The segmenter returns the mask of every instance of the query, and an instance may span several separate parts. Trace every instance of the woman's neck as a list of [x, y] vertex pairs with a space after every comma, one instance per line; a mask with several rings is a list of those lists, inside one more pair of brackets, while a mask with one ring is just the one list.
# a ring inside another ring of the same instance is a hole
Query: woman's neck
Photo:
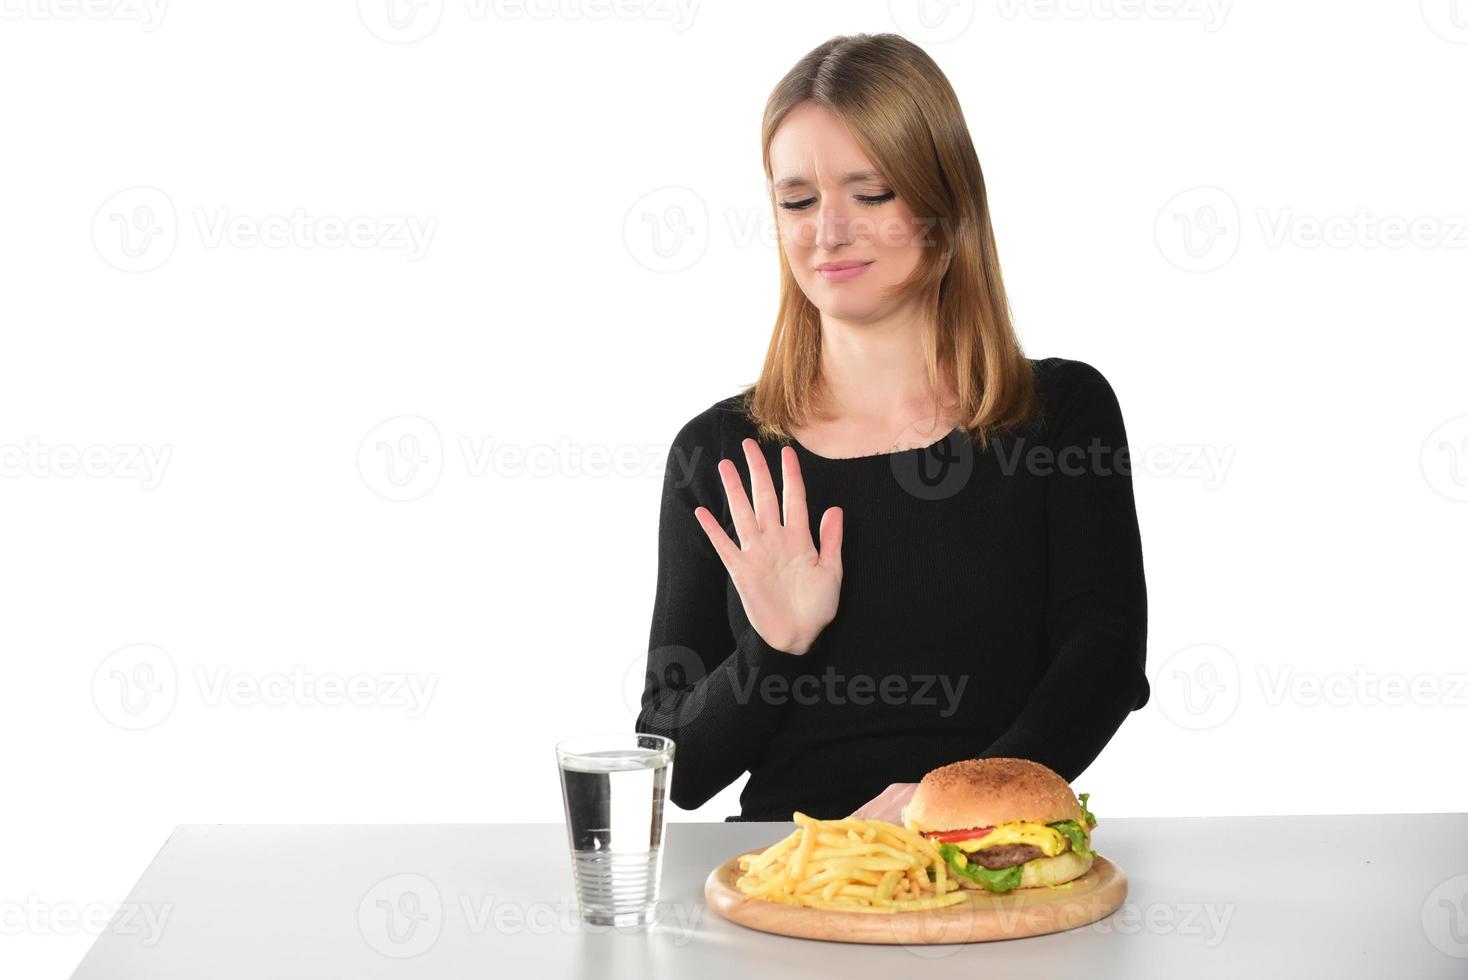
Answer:
[[822, 315], [821, 342], [822, 421], [836, 421], [863, 428], [889, 429], [894, 424], [906, 425], [921, 417], [945, 419], [951, 410], [955, 391], [951, 376], [943, 378], [948, 405], [935, 404], [929, 383], [924, 355], [925, 324], [912, 310], [897, 310], [884, 319], [864, 322], [844, 321]]
[[821, 380], [822, 396], [817, 415], [794, 429], [793, 435], [808, 451], [831, 458], [855, 457], [929, 445], [949, 433], [959, 422], [954, 412], [957, 394], [950, 371], [944, 375], [946, 404], [936, 404], [929, 384], [923, 350], [924, 335], [921, 321], [911, 316], [856, 323], [822, 318]]

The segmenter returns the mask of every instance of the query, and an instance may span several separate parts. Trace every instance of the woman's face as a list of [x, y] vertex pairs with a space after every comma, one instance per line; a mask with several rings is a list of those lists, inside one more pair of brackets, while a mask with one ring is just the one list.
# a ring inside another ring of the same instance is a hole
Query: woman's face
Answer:
[[870, 321], [889, 313], [895, 304], [890, 291], [908, 277], [918, 264], [925, 236], [909, 207], [893, 191], [839, 118], [823, 107], [807, 102], [791, 111], [776, 130], [770, 145], [772, 180], [782, 244], [796, 280], [809, 300], [826, 316], [847, 321]]

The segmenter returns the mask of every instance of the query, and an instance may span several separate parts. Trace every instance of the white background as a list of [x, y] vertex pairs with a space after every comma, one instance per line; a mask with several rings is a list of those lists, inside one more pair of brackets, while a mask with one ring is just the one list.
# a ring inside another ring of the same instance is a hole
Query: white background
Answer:
[[[776, 259], [759, 152], [759, 117], [770, 88], [803, 53], [837, 32], [896, 30], [926, 46], [957, 88], [984, 167], [1007, 283], [1027, 353], [1090, 361], [1118, 391], [1133, 447], [1151, 610], [1148, 667], [1154, 694], [1078, 782], [1100, 816], [1465, 810], [1468, 797], [1448, 750], [1465, 731], [1463, 557], [1468, 540], [1468, 392], [1463, 383], [1468, 149], [1460, 103], [1468, 84], [1468, 20], [1443, 3], [985, 3], [919, 13], [907, 2], [703, 5], [430, 2], [398, 29], [373, 2], [67, 6], [54, 0], [4, 0], [0, 31], [3, 323], [0, 357], [0, 567], [5, 675], [0, 694], [7, 777], [0, 856], [5, 974], [64, 975], [92, 938], [47, 916], [119, 902], [175, 823], [560, 820], [552, 743], [573, 732], [631, 729], [650, 621], [660, 481], [666, 444], [689, 417], [756, 377], [776, 305]], [[366, 685], [355, 703], [330, 705], [291, 678]], [[715, 821], [737, 810], [737, 785], [691, 816]], [[414, 703], [394, 684], [429, 684]], [[323, 245], [349, 220], [353, 240]]]

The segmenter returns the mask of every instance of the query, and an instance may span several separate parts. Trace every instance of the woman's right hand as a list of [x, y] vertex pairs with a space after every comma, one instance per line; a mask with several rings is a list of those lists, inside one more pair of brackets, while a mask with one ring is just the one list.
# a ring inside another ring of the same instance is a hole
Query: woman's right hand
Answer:
[[740, 545], [734, 543], [705, 506], [696, 507], [694, 513], [731, 577], [752, 627], [772, 647], [793, 654], [804, 654], [836, 614], [842, 575], [840, 551], [842, 536], [842, 509], [830, 506], [821, 516], [819, 553], [814, 545], [809, 526], [805, 491], [795, 450], [789, 445], [781, 448], [785, 519], [782, 525], [780, 504], [763, 454], [754, 438], [745, 438], [742, 443], [751, 477], [753, 506], [746, 495], [735, 464], [725, 457], [717, 463]]

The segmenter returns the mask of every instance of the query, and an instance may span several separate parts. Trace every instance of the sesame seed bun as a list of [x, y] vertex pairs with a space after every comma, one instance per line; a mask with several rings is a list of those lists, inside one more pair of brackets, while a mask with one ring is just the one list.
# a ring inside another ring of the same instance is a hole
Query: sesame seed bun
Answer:
[[903, 825], [920, 832], [946, 831], [989, 826], [1015, 821], [1030, 821], [1044, 824], [1071, 819], [1086, 828], [1083, 812], [1067, 781], [1048, 767], [1027, 759], [998, 757], [960, 761], [932, 770], [923, 777], [902, 814]]
[[1023, 888], [1058, 885], [1080, 877], [1087, 873], [1095, 861], [1091, 855], [1080, 855], [1071, 849], [1053, 857], [1035, 859], [1025, 863], [1022, 868], [1020, 884], [1016, 887]]

